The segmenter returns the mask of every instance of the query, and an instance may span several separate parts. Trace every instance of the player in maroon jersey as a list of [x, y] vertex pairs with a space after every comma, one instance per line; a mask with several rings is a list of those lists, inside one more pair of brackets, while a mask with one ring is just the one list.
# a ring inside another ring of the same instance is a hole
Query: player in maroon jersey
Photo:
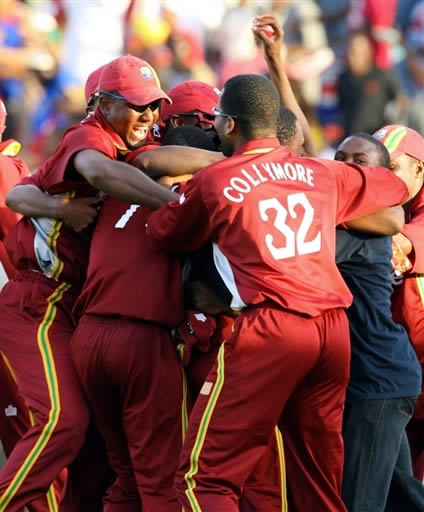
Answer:
[[[175, 251], [194, 251], [209, 239], [213, 241], [215, 264], [233, 298], [231, 307], [243, 311], [236, 321], [234, 334], [221, 346], [216, 363], [203, 386], [193, 411], [176, 481], [178, 497], [188, 510], [237, 510], [237, 501], [244, 482], [265, 450], [275, 425], [279, 424], [296, 449], [287, 454], [287, 470], [302, 475], [294, 493], [294, 501], [299, 510], [345, 510], [340, 495], [343, 448], [341, 433], [342, 408], [348, 376], [349, 351], [347, 322], [343, 310], [351, 302], [351, 296], [334, 264], [334, 228], [337, 223], [404, 201], [408, 196], [405, 185], [387, 170], [369, 169], [316, 159], [300, 159], [281, 147], [275, 137], [279, 101], [277, 91], [267, 79], [252, 75], [234, 77], [227, 82], [216, 110], [216, 127], [225, 151], [232, 158], [204, 169], [193, 178], [179, 199], [150, 216], [147, 234], [155, 247]], [[385, 183], [386, 198], [377, 197], [377, 191]]]
[[167, 253], [149, 248], [145, 233], [151, 209], [107, 197], [99, 215], [93, 236], [86, 282], [75, 306], [75, 315], [80, 318], [70, 346], [76, 370], [97, 424], [106, 442], [110, 462], [122, 486], [128, 490], [128, 498], [122, 505], [127, 510], [140, 511], [140, 497], [146, 510], [169, 512], [181, 510], [173, 485], [187, 420], [185, 386], [182, 367], [169, 329], [178, 325], [183, 318], [181, 273], [179, 259], [170, 257]]
[[[424, 224], [424, 138], [417, 132], [402, 125], [390, 125], [384, 127], [373, 135], [384, 144], [389, 151], [394, 172], [405, 177], [412, 177], [419, 191], [415, 198], [404, 206], [406, 219], [405, 225], [402, 231], [393, 238], [398, 256], [398, 264], [395, 269], [394, 284], [394, 291], [392, 299], [392, 308], [394, 320], [404, 325], [410, 338], [422, 367], [424, 370], [424, 246], [422, 232]], [[424, 482], [424, 391], [420, 396], [412, 419], [407, 428], [414, 465], [414, 474], [419, 480]]]
[[[96, 112], [67, 131], [55, 153], [36, 174], [24, 180], [40, 202], [26, 201], [22, 213], [28, 215], [8, 235], [6, 243], [13, 262], [20, 272], [7, 284], [0, 296], [0, 349], [6, 356], [17, 377], [20, 392], [35, 414], [36, 422], [19, 442], [0, 473], [0, 510], [17, 511], [46, 492], [56, 474], [74, 458], [83, 441], [88, 419], [88, 411], [79, 387], [68, 352], [68, 344], [74, 328], [71, 317], [71, 310], [85, 278], [90, 234], [84, 227], [95, 217], [96, 211], [92, 204], [97, 200], [97, 188], [103, 187], [107, 191], [114, 188], [113, 183], [119, 180], [121, 193], [134, 191], [133, 183], [149, 181], [159, 197], [172, 198], [173, 194], [153, 182], [134, 168], [122, 162], [129, 150], [143, 143], [158, 114], [159, 101], [168, 98], [160, 88], [154, 70], [146, 63], [134, 57], [129, 56], [114, 60], [103, 70], [99, 84], [103, 90]], [[77, 224], [69, 220], [75, 208], [79, 211]], [[142, 196], [156, 204], [154, 193]], [[46, 201], [45, 191], [52, 196]]]
[[162, 105], [161, 112], [161, 118], [165, 125], [164, 130], [165, 134], [176, 127], [187, 126], [195, 126], [200, 128], [207, 133], [217, 147], [220, 143], [214, 128], [215, 116], [212, 109], [217, 104], [220, 92], [217, 88], [203, 82], [195, 80], [187, 80], [175, 86], [167, 92], [172, 101], [172, 104]]
[[[6, 126], [6, 120], [7, 112], [4, 104], [0, 99], [0, 288], [11, 278], [16, 274], [16, 270], [11, 263], [3, 243], [3, 239], [7, 233], [19, 220], [21, 216], [7, 208], [5, 202], [7, 194], [11, 188], [29, 174], [29, 170], [23, 160], [17, 156], [21, 146], [18, 142], [12, 139], [2, 141], [2, 134]], [[13, 373], [9, 368], [5, 356], [0, 355], [0, 387], [2, 391], [0, 395], [0, 438], [7, 458], [16, 444], [34, 420], [30, 410], [26, 406], [18, 392]], [[27, 506], [30, 512], [47, 512], [57, 505], [57, 500], [61, 493], [63, 481], [56, 479], [55, 484], [49, 488], [47, 497], [43, 497]]]
[[14, 276], [16, 272], [8, 257], [3, 241], [7, 233], [18, 221], [22, 216], [9, 210], [5, 203], [6, 197], [10, 189], [25, 177], [29, 175], [29, 170], [23, 160], [17, 155], [21, 147], [20, 143], [12, 139], [2, 141], [2, 135], [6, 127], [6, 120], [7, 112], [3, 102], [0, 98], [0, 290], [7, 280]]

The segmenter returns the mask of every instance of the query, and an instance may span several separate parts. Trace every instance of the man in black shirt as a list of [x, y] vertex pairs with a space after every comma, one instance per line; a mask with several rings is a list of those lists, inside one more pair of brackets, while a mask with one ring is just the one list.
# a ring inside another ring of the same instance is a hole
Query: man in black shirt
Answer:
[[367, 35], [363, 33], [357, 33], [352, 35], [349, 42], [347, 58], [347, 68], [340, 76], [338, 82], [339, 104], [343, 117], [343, 123], [346, 135], [358, 132], [373, 133], [386, 123], [385, 110], [387, 103], [397, 99], [399, 89], [392, 72], [379, 69], [374, 66], [371, 43]]
[[[393, 510], [399, 510], [394, 503], [398, 498], [396, 486], [401, 485], [403, 489], [402, 501], [404, 510], [413, 511], [424, 510], [424, 487], [412, 475], [412, 465], [405, 428], [413, 413], [420, 390], [421, 379], [419, 362], [404, 328], [392, 320], [391, 309], [392, 279], [391, 273], [392, 237], [338, 228], [336, 239], [336, 263], [354, 298], [352, 306], [347, 310], [351, 337], [351, 374], [346, 397], [343, 433], [345, 448], [345, 459], [342, 496], [349, 512], [371, 511], [380, 512], [387, 510], [386, 503]], [[338, 148], [334, 159], [369, 166], [390, 166], [390, 155], [382, 143], [366, 134], [358, 134], [346, 139]]]

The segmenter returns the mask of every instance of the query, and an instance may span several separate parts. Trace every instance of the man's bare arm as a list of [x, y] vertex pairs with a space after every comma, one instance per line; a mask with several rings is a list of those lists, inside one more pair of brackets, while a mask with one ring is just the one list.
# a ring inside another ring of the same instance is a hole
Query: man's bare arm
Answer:
[[67, 199], [62, 196], [51, 196], [47, 194], [34, 185], [28, 184], [18, 185], [11, 189], [6, 199], [6, 204], [12, 210], [29, 217], [50, 217], [63, 220], [68, 225], [78, 232], [84, 229], [93, 222], [97, 214], [97, 210], [94, 205], [100, 200], [96, 197], [88, 197], [71, 199]]
[[134, 204], [141, 204], [153, 209], [157, 209], [167, 202], [178, 199], [179, 195], [158, 184], [135, 167], [125, 163], [112, 160], [96, 150], [83, 150], [76, 155], [74, 159], [74, 165], [76, 170], [94, 187], [117, 199]]
[[147, 175], [155, 178], [165, 176], [175, 177], [186, 174], [194, 174], [199, 170], [207, 166], [217, 162], [225, 158], [222, 153], [187, 147], [169, 145], [171, 146], [164, 146], [136, 155], [130, 163], [138, 168], [142, 169]]
[[[284, 68], [284, 64], [281, 57], [281, 51], [283, 44], [283, 40], [284, 32], [280, 24], [274, 16], [269, 14], [266, 14], [255, 17], [255, 24], [252, 29], [255, 37], [263, 42], [266, 62], [267, 62], [270, 77], [279, 92], [281, 105], [290, 109], [296, 116], [302, 129], [304, 137], [304, 148], [305, 155], [313, 157], [319, 156], [315, 145], [310, 127], [308, 122], [296, 99]], [[274, 32], [269, 38], [261, 28], [266, 25], [270, 25]]]
[[388, 208], [369, 215], [357, 218], [346, 222], [346, 226], [350, 229], [378, 234], [381, 235], [388, 235], [390, 236], [398, 234], [402, 229], [404, 225], [405, 219], [404, 211], [402, 206], [393, 206], [395, 207]]

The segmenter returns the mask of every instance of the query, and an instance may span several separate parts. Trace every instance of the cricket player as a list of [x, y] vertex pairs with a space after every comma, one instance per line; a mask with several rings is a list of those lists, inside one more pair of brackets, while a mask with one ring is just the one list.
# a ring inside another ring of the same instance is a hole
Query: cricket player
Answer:
[[[176, 480], [177, 495], [187, 510], [236, 511], [243, 484], [266, 448], [277, 423], [296, 449], [287, 456], [287, 472], [298, 476], [292, 490], [297, 510], [346, 510], [340, 496], [343, 455], [341, 432], [342, 410], [348, 377], [349, 351], [347, 320], [342, 309], [351, 303], [351, 296], [334, 264], [335, 224], [405, 201], [409, 195], [403, 183], [385, 169], [369, 169], [316, 159], [300, 159], [281, 147], [276, 137], [279, 96], [270, 80], [254, 75], [240, 75], [227, 81], [215, 111], [217, 129], [225, 154], [233, 157], [202, 170], [190, 181], [181, 197], [150, 216], [147, 234], [153, 246], [172, 251], [190, 251], [198, 249], [209, 239], [213, 241], [215, 264], [233, 298], [231, 307], [243, 311], [236, 321], [233, 335], [221, 346], [216, 362], [203, 386], [193, 410]], [[375, 194], [383, 182], [387, 193], [383, 199]]]
[[[119, 182], [121, 194], [130, 194], [130, 201], [137, 182], [149, 181], [160, 197], [173, 198], [172, 194], [123, 161], [127, 153], [145, 140], [154, 120], [153, 112], [158, 110], [160, 101], [169, 99], [161, 89], [154, 70], [145, 62], [130, 55], [111, 62], [103, 71], [99, 82], [105, 94], [94, 114], [67, 131], [53, 156], [31, 177], [14, 189], [10, 202], [20, 202], [22, 212], [26, 215], [9, 234], [6, 241], [12, 261], [19, 271], [17, 276], [7, 284], [0, 296], [0, 349], [6, 356], [17, 377], [20, 392], [35, 415], [36, 422], [19, 442], [0, 473], [0, 511], [17, 512], [24, 506], [44, 494], [59, 471], [74, 459], [83, 442], [88, 420], [88, 409], [75, 374], [68, 347], [74, 328], [71, 311], [85, 279], [91, 233], [87, 227], [97, 214], [94, 204], [99, 201], [98, 189], [103, 187], [107, 193], [114, 188], [112, 183]], [[65, 223], [74, 206], [81, 213], [78, 233]], [[147, 203], [157, 204], [154, 193], [144, 194]], [[46, 202], [46, 191], [50, 196]]]
[[[416, 352], [422, 368], [424, 367], [424, 337], [423, 333], [424, 311], [424, 249], [422, 233], [424, 218], [424, 190], [422, 186], [424, 169], [424, 138], [416, 131], [401, 125], [389, 125], [376, 132], [374, 136], [386, 146], [390, 154], [393, 172], [415, 183], [418, 191], [413, 200], [404, 205], [406, 223], [400, 234], [394, 236], [394, 241], [397, 249], [401, 254], [401, 259], [405, 262], [394, 277], [394, 292], [392, 300], [393, 319], [404, 325]], [[413, 418], [408, 426], [408, 431], [414, 465], [414, 473], [419, 480], [424, 482], [424, 399], [421, 393]]]

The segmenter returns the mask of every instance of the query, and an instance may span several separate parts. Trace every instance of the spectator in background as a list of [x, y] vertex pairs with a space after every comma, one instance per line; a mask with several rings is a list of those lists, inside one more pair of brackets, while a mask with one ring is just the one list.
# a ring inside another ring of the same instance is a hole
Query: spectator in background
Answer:
[[424, 1], [420, 1], [413, 10], [410, 17], [406, 34], [406, 38], [407, 58], [399, 65], [399, 77], [406, 93], [412, 98], [405, 121], [405, 124], [424, 135]]
[[397, 38], [396, 33], [393, 28], [394, 25], [398, 0], [352, 0], [351, 5], [351, 10], [348, 19], [349, 26], [352, 31], [367, 30], [371, 38], [374, 51], [376, 66], [381, 69], [389, 69], [392, 65], [392, 44]]
[[357, 132], [372, 133], [385, 124], [385, 111], [387, 103], [391, 101], [399, 100], [399, 87], [391, 72], [382, 70], [376, 67], [374, 63], [371, 42], [366, 33], [360, 32], [351, 35], [348, 46], [347, 57], [347, 68], [340, 76], [338, 81], [339, 95], [339, 104], [343, 117], [345, 136]]
[[402, 32], [406, 31], [411, 13], [413, 9], [421, 0], [402, 0], [398, 2], [397, 6], [396, 19], [396, 23], [400, 28]]
[[5, 102], [9, 114], [7, 136], [18, 137], [21, 141], [25, 134], [26, 123], [22, 123], [23, 103], [25, 95], [25, 81], [31, 79], [36, 82], [40, 74], [54, 72], [56, 62], [46, 37], [36, 25], [33, 11], [21, 2], [14, 0], [2, 0], [0, 11], [0, 41], [1, 55], [0, 78], [0, 96]]

